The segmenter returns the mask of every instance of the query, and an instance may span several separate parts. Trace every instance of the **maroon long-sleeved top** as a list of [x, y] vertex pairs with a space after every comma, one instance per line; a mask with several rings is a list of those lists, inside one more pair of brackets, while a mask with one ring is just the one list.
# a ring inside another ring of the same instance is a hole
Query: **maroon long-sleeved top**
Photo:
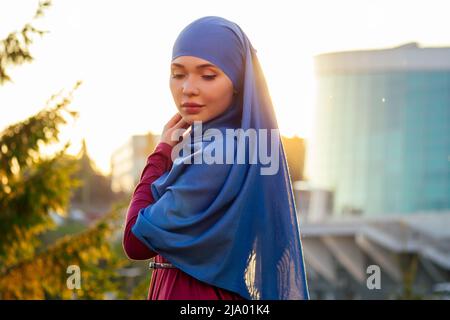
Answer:
[[[170, 262], [156, 252], [152, 251], [145, 245], [133, 234], [131, 230], [137, 219], [140, 209], [144, 208], [153, 203], [154, 199], [150, 190], [150, 185], [163, 174], [172, 168], [171, 154], [172, 146], [161, 141], [156, 147], [152, 154], [148, 156], [146, 164], [141, 175], [140, 180], [135, 189], [128, 209], [123, 239], [123, 243], [124, 251], [130, 259], [137, 260], [143, 260], [155, 257], [155, 262]], [[148, 295], [148, 300], [186, 300], [190, 299], [197, 300], [244, 300], [241, 296], [236, 293], [204, 283], [189, 275], [177, 268], [172, 268], [168, 269], [155, 269], [153, 272]]]
[[140, 209], [146, 207], [154, 202], [152, 194], [150, 191], [150, 185], [164, 173], [170, 169], [172, 165], [172, 163], [170, 155], [172, 147], [166, 143], [159, 143], [152, 154], [148, 156], [146, 164], [141, 174], [140, 181], [134, 191], [128, 211], [126, 219], [126, 223], [123, 241], [124, 249], [129, 258], [136, 260], [142, 260], [149, 259], [157, 255], [157, 253], [152, 251], [146, 246], [133, 234], [131, 230], [135, 223]]

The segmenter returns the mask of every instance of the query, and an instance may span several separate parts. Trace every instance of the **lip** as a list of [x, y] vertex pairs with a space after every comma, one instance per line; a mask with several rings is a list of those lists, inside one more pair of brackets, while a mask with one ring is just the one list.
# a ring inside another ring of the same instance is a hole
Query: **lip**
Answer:
[[183, 103], [182, 106], [182, 107], [189, 108], [199, 108], [204, 106], [205, 105], [201, 105], [196, 103], [189, 102], [185, 102], [187, 103]]
[[183, 103], [182, 106], [185, 111], [190, 114], [195, 114], [200, 112], [204, 105], [200, 105], [195, 103]]

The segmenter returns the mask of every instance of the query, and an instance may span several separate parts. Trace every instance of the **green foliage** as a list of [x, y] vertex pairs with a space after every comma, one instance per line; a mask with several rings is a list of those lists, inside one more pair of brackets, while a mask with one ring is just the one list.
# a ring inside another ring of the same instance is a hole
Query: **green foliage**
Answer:
[[148, 271], [143, 278], [136, 287], [135, 287], [130, 296], [130, 299], [135, 300], [146, 300], [148, 295], [150, 280], [151, 282], [152, 272]]
[[[37, 29], [30, 23], [26, 23], [20, 31], [16, 31], [9, 34], [4, 40], [0, 41], [0, 85], [12, 80], [6, 71], [6, 67], [13, 65], [20, 65], [27, 62], [31, 62], [33, 58], [29, 50], [29, 47], [33, 41], [32, 35], [37, 34], [41, 36], [47, 32]], [[40, 2], [33, 19], [43, 16], [44, 10], [51, 6], [51, 1], [46, 0], [41, 2]]]
[[[104, 219], [88, 230], [72, 235], [65, 236], [50, 246], [43, 246], [38, 236], [54, 227], [54, 223], [50, 216], [51, 212], [65, 213], [73, 190], [80, 185], [80, 181], [73, 178], [78, 169], [77, 160], [65, 153], [68, 145], [54, 155], [45, 158], [40, 155], [40, 146], [58, 141], [59, 127], [67, 122], [63, 113], [76, 117], [76, 113], [69, 111], [67, 107], [71, 100], [67, 97], [62, 97], [61, 101], [22, 122], [9, 126], [0, 134], [0, 191], [0, 299], [66, 299], [75, 297], [86, 299], [100, 299], [104, 297], [105, 292], [113, 292], [118, 289], [116, 270], [126, 262], [113, 254], [110, 244], [112, 242], [111, 235], [120, 227], [118, 214], [125, 205], [117, 206]], [[67, 288], [66, 281], [68, 276], [66, 272], [69, 265], [78, 265], [82, 273], [83, 289], [74, 291]]]
[[[67, 107], [70, 102], [69, 97], [64, 97], [61, 102], [56, 103], [54, 107], [44, 110], [22, 122], [10, 126], [3, 131], [0, 136], [0, 270], [22, 259], [33, 255], [36, 248], [40, 243], [36, 236], [54, 226], [49, 214], [53, 211], [63, 215], [70, 199], [72, 189], [80, 186], [80, 181], [72, 178], [78, 168], [76, 159], [65, 154], [68, 144], [64, 148], [51, 158], [43, 158], [39, 152], [40, 145], [43, 145], [58, 141], [59, 126], [66, 123], [63, 112], [76, 116], [75, 112], [68, 111]], [[78, 87], [79, 83], [74, 88]]]
[[[65, 217], [73, 193], [81, 186], [82, 182], [79, 176], [80, 160], [67, 154], [68, 143], [54, 155], [43, 156], [41, 147], [59, 142], [60, 127], [67, 123], [67, 117], [75, 118], [79, 113], [68, 109], [73, 93], [82, 82], [78, 82], [68, 95], [57, 94], [51, 97], [46, 108], [25, 120], [9, 126], [0, 133], [0, 299], [104, 299], [107, 292], [126, 297], [120, 290], [121, 280], [116, 271], [130, 262], [113, 250], [113, 244], [122, 223], [121, 214], [127, 203], [116, 204], [98, 223], [86, 230], [79, 232], [65, 235], [50, 243], [41, 241], [42, 236], [56, 227], [51, 217], [52, 212]], [[33, 60], [28, 48], [31, 43], [31, 33], [43, 34], [30, 24], [26, 24], [21, 31], [9, 34], [6, 39], [0, 41], [0, 85], [10, 80], [5, 68]], [[68, 269], [70, 265], [77, 265], [81, 272], [81, 289], [69, 289], [67, 285]], [[40, 3], [34, 18], [40, 17], [50, 4], [49, 0]]]
[[[120, 261], [112, 255], [110, 245], [112, 235], [118, 228], [117, 220], [120, 207], [115, 208], [93, 227], [76, 235], [65, 236], [52, 245], [37, 253], [33, 256], [3, 270], [0, 274], [0, 290], [2, 299], [72, 299], [75, 293], [77, 298], [86, 299], [103, 299], [105, 292], [114, 292], [118, 290], [118, 284], [115, 280], [119, 278], [114, 270], [124, 265], [125, 261]], [[69, 265], [78, 265], [81, 270], [82, 282], [81, 289], [73, 291], [67, 288], [66, 281], [68, 276], [66, 272]]]

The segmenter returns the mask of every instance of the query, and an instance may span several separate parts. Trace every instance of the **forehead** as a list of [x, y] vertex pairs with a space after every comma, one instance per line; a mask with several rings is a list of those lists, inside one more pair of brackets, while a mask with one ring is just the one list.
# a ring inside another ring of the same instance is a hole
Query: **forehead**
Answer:
[[197, 57], [191, 56], [180, 56], [172, 60], [171, 66], [172, 68], [176, 67], [190, 69], [196, 69], [211, 68], [219, 70], [220, 68], [215, 65], [209, 61]]

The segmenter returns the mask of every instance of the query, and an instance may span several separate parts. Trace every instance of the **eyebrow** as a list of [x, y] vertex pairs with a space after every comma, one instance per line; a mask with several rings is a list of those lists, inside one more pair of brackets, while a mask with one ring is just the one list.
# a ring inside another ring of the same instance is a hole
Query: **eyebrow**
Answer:
[[[199, 69], [207, 67], [217, 68], [216, 66], [212, 64], [206, 63], [207, 64], [203, 64], [196, 66], [196, 69]], [[182, 68], [185, 68], [184, 65], [177, 63], [173, 63], [170, 65], [180, 67]]]

